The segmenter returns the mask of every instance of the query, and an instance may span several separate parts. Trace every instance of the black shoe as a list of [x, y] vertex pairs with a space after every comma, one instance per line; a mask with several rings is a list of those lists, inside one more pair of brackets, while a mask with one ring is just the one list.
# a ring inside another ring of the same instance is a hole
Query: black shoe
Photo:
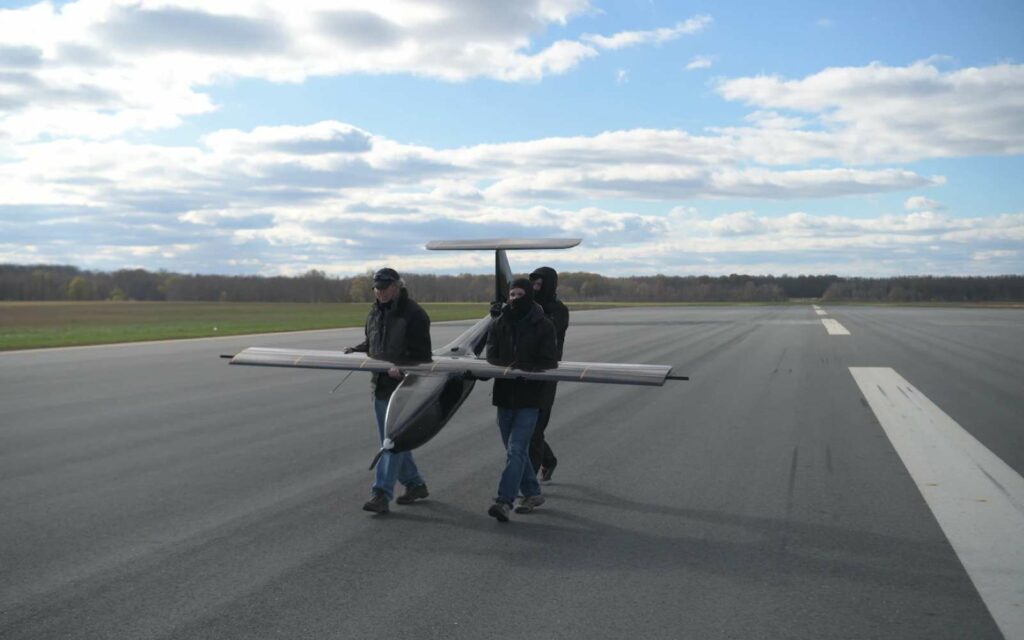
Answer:
[[490, 507], [487, 514], [495, 518], [500, 522], [508, 522], [511, 509], [510, 505], [500, 501], [495, 501]]
[[557, 463], [550, 466], [541, 466], [540, 473], [540, 480], [546, 482], [551, 481], [552, 475]]
[[404, 505], [411, 504], [417, 500], [427, 498], [429, 494], [427, 487], [424, 482], [424, 484], [415, 485], [406, 487], [405, 492], [396, 498], [396, 503]]
[[389, 503], [388, 499], [384, 493], [375, 491], [370, 500], [363, 505], [363, 510], [380, 514], [385, 514], [389, 512]]

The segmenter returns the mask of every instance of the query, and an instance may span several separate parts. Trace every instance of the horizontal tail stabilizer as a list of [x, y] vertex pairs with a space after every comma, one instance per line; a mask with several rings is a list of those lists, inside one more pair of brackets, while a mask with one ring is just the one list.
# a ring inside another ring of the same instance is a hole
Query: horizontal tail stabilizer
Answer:
[[437, 240], [428, 242], [425, 247], [430, 250], [526, 250], [565, 249], [575, 247], [581, 243], [582, 238], [526, 238], [522, 239], [481, 239], [459, 240]]

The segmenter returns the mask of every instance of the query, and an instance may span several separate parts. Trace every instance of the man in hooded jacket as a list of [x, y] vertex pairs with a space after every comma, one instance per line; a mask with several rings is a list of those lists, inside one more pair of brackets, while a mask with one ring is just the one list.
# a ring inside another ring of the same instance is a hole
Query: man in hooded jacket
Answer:
[[[357, 346], [345, 349], [345, 352], [366, 352], [370, 357], [395, 362], [422, 362], [431, 360], [430, 319], [424, 309], [410, 297], [397, 271], [390, 268], [382, 268], [375, 273], [373, 284], [376, 301], [369, 312], [365, 324], [365, 340]], [[400, 504], [408, 504], [428, 496], [427, 487], [416, 465], [411, 451], [396, 453], [385, 451], [378, 462], [371, 498], [364, 505], [362, 509], [376, 513], [388, 513], [396, 480], [405, 486], [405, 492], [395, 500]], [[375, 414], [381, 441], [385, 438], [385, 417], [390, 398], [404, 376], [397, 366], [386, 372], [372, 375]]]
[[[545, 314], [553, 323], [556, 332], [558, 360], [562, 359], [566, 332], [569, 325], [569, 310], [556, 296], [558, 273], [552, 268], [544, 266], [538, 268], [529, 276], [536, 301], [543, 309]], [[545, 438], [545, 430], [548, 424], [556, 394], [557, 381], [544, 382], [543, 401], [539, 411], [538, 420], [530, 445], [530, 455], [531, 463], [535, 471], [539, 472], [543, 481], [550, 481], [558, 461]]]
[[[545, 502], [529, 459], [529, 443], [536, 424], [539, 410], [544, 401], [544, 382], [520, 379], [495, 379], [493, 388], [492, 401], [497, 408], [497, 421], [506, 450], [506, 463], [499, 484], [497, 497], [487, 513], [501, 522], [507, 522], [517, 492], [523, 496], [515, 511], [519, 513], [528, 513]], [[557, 344], [554, 327], [544, 314], [543, 309], [533, 301], [533, 290], [530, 281], [522, 277], [511, 284], [509, 292], [509, 304], [492, 310], [498, 316], [493, 320], [487, 339], [486, 356], [489, 363], [501, 366], [511, 366], [526, 370], [557, 367]]]

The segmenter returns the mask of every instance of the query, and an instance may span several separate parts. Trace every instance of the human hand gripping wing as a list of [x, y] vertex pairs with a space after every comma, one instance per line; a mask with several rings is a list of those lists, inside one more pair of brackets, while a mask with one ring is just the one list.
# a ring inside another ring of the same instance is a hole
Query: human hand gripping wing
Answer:
[[300, 368], [347, 370], [362, 370], [370, 372], [385, 372], [398, 365], [404, 373], [413, 375], [454, 374], [468, 373], [477, 378], [496, 378], [661, 386], [668, 380], [685, 380], [689, 378], [671, 375], [672, 367], [664, 365], [561, 361], [555, 368], [539, 370], [525, 370], [512, 366], [499, 366], [470, 355], [442, 356], [435, 355], [430, 362], [402, 363], [370, 358], [364, 353], [347, 353], [330, 350], [307, 350], [252, 347], [244, 350], [231, 358], [230, 364]]

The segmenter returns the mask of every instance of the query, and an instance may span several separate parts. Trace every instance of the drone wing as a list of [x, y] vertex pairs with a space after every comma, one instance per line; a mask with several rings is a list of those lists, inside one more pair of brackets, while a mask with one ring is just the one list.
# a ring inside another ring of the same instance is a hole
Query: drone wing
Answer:
[[250, 347], [232, 357], [229, 364], [343, 370], [361, 370], [371, 372], [384, 372], [397, 365], [406, 373], [416, 375], [447, 374], [470, 374], [475, 378], [516, 379], [585, 382], [654, 386], [662, 386], [667, 379], [686, 379], [681, 377], [670, 376], [672, 367], [665, 365], [562, 361], [556, 368], [540, 370], [527, 370], [509, 366], [499, 366], [472, 356], [434, 356], [431, 361], [419, 363], [400, 363], [370, 358], [364, 353], [345, 353], [341, 351], [285, 349]]

